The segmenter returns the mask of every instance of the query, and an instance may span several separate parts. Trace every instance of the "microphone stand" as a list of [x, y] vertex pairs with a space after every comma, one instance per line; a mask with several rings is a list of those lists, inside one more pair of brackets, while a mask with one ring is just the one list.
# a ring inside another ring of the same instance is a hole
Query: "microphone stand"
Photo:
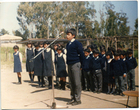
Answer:
[[[53, 100], [52, 105], [48, 105], [47, 103], [47, 107], [48, 106], [52, 109], [66, 108], [68, 108], [68, 106], [64, 106], [66, 107], [61, 106], [57, 107], [55, 100], [54, 86], [54, 82], [53, 73], [52, 74], [52, 86]], [[38, 56], [47, 48], [57, 40], [62, 36], [60, 35], [64, 33], [65, 32], [61, 32], [54, 41], [53, 41], [45, 48], [35, 56], [30, 60], [30, 62], [36, 58]]]

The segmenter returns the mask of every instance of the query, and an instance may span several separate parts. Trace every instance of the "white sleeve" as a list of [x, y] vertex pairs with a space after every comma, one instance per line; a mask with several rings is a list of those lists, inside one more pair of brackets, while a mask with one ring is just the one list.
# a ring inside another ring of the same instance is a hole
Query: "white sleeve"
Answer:
[[19, 51], [19, 55], [20, 61], [22, 64], [22, 55]]
[[63, 58], [65, 62], [66, 68], [67, 74], [68, 72], [68, 67], [66, 61], [66, 56], [67, 55], [63, 54]]
[[67, 54], [67, 50], [65, 49], [64, 48], [64, 53]]
[[27, 60], [27, 48], [25, 48], [25, 57]]

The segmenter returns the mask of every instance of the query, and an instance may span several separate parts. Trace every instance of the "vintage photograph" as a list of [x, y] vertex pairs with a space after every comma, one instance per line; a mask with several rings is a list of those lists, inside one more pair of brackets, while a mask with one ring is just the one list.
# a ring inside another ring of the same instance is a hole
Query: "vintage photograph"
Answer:
[[0, 66], [1, 70], [0, 75], [0, 90], [1, 109], [86, 109], [127, 108], [139, 108], [139, 71], [138, 42], [138, 0], [118, 1], [35, 1], [27, 1], [23, 2], [7, 1], [0, 0]]

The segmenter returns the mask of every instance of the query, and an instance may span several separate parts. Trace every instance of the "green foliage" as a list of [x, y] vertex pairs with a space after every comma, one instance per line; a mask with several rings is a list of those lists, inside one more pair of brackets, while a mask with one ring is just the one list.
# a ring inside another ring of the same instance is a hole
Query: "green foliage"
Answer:
[[[58, 33], [67, 29], [68, 28], [75, 28], [77, 33], [78, 38], [93, 38], [103, 36], [125, 36], [129, 34], [130, 27], [128, 25], [127, 27], [128, 20], [127, 15], [123, 11], [119, 12], [117, 12], [113, 11], [115, 7], [111, 2], [105, 2], [104, 7], [105, 8], [99, 11], [100, 15], [100, 24], [96, 19], [95, 21], [96, 15], [96, 10], [94, 7], [94, 2], [82, 1], [68, 2], [70, 1], [63, 1], [59, 2], [22, 2], [18, 7], [17, 13], [18, 13], [17, 19], [21, 27], [20, 31], [18, 30], [14, 31], [15, 35], [19, 35], [23, 37], [24, 40], [28, 38], [33, 32], [33, 28], [34, 29], [35, 37], [40, 38], [53, 38], [58, 35]], [[62, 35], [63, 39], [64, 35]], [[106, 12], [103, 11], [106, 10]]]
[[8, 34], [10, 33], [4, 29], [1, 29], [0, 33], [1, 35]]
[[133, 33], [133, 35], [138, 35], [138, 17], [135, 21], [135, 26], [134, 24], [135, 29]]
[[134, 53], [134, 57], [138, 59], [138, 50], [135, 50]]

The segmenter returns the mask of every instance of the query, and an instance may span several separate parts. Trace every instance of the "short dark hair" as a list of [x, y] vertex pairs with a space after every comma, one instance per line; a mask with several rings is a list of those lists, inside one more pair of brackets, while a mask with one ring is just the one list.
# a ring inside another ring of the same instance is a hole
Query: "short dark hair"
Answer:
[[101, 45], [100, 48], [100, 52], [105, 51], [106, 52], [105, 46], [103, 45]]
[[31, 48], [32, 46], [32, 41], [28, 41], [27, 43], [28, 44], [26, 45], [31, 44]]
[[85, 51], [83, 52], [87, 52], [90, 53], [90, 51], [88, 48], [83, 50]]
[[116, 48], [111, 47], [108, 47], [108, 51], [112, 51], [114, 54], [116, 50], [114, 49]]
[[120, 52], [119, 54], [116, 50], [116, 52], [114, 52], [114, 56], [120, 56]]
[[88, 44], [87, 49], [91, 48], [93, 51], [93, 45], [89, 45]]
[[35, 47], [39, 47], [40, 43], [39, 45], [39, 42], [35, 42], [34, 45]]
[[106, 54], [107, 57], [109, 55], [111, 59], [112, 57], [112, 52], [111, 51], [107, 51]]
[[95, 54], [99, 54], [99, 50], [98, 49], [94, 49], [93, 53]]
[[62, 46], [58, 46], [57, 49], [57, 50], [61, 50], [62, 51], [63, 50]]
[[76, 30], [73, 28], [69, 28], [71, 29], [66, 30], [66, 34], [70, 33], [76, 37]]
[[38, 45], [43, 45], [43, 41], [42, 41], [38, 43], [40, 44]]
[[122, 50], [121, 53], [121, 55], [125, 56], [126, 55], [126, 51], [124, 50]]
[[43, 45], [47, 44], [47, 45], [51, 44], [47, 41], [46, 40], [43, 44]]
[[14, 49], [18, 49], [19, 51], [19, 46], [16, 45], [12, 48]]
[[97, 49], [97, 45], [95, 44], [93, 44], [93, 49]]
[[132, 49], [128, 49], [127, 52], [128, 56], [130, 54], [133, 54], [133, 50]]

